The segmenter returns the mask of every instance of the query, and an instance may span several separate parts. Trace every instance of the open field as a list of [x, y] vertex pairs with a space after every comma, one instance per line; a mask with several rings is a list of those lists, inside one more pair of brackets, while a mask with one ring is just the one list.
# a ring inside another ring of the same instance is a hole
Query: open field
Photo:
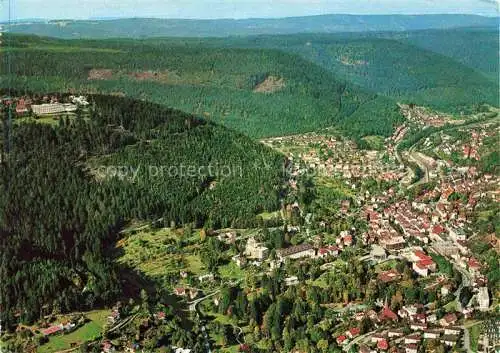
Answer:
[[59, 122], [59, 118], [56, 116], [44, 116], [37, 118], [27, 117], [23, 117], [13, 120], [17, 123], [38, 123], [52, 125], [57, 125]]
[[102, 333], [103, 327], [105, 326], [107, 317], [109, 314], [109, 310], [96, 310], [86, 314], [86, 317], [91, 321], [87, 323], [73, 332], [65, 335], [58, 335], [50, 338], [49, 342], [39, 347], [37, 353], [50, 353], [71, 348], [71, 344], [79, 345], [87, 341], [91, 341]]
[[227, 264], [220, 267], [219, 268], [219, 272], [222, 277], [223, 278], [229, 280], [237, 280], [244, 279], [245, 275], [245, 272], [238, 267], [233, 261], [232, 261]]
[[[126, 265], [137, 270], [146, 276], [151, 279], [158, 280], [171, 273], [179, 273], [179, 271], [187, 271], [196, 274], [202, 273], [202, 265], [198, 256], [192, 253], [184, 254], [178, 252], [178, 241], [181, 241], [181, 236], [177, 234], [169, 228], [165, 228], [157, 230], [142, 230], [134, 234], [130, 234], [125, 238], [119, 241], [116, 248], [119, 253], [119, 256], [116, 261], [121, 264]], [[184, 247], [185, 250], [190, 247]]]
[[372, 135], [374, 136], [369, 136], [363, 137], [363, 139], [368, 145], [370, 149], [377, 150], [382, 150], [384, 147], [384, 139], [382, 136]]
[[477, 352], [478, 351], [479, 339], [481, 331], [481, 326], [479, 325], [474, 325], [467, 330], [469, 330], [470, 338], [470, 345], [473, 352]]

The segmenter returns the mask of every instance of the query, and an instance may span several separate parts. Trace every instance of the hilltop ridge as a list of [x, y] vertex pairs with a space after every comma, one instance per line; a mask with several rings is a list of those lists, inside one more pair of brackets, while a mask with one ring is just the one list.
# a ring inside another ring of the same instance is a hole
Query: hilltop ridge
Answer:
[[252, 18], [248, 19], [220, 19], [210, 20], [142, 18], [95, 20], [64, 20], [38, 21], [30, 23], [20, 22], [7, 27], [11, 33], [26, 33], [70, 39], [85, 38], [105, 38], [116, 37], [137, 38], [171, 36], [178, 37], [215, 37], [242, 36], [262, 34], [326, 33], [380, 31], [400, 31], [430, 29], [442, 29], [460, 27], [498, 27], [498, 18], [472, 15], [354, 15], [333, 14], [327, 15], [265, 19]]

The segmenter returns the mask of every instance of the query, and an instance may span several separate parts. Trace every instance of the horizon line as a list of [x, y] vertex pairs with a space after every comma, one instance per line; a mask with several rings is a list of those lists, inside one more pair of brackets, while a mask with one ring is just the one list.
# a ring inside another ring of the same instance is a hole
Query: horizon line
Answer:
[[[390, 16], [408, 16], [412, 17], [419, 16], [470, 16], [488, 18], [500, 18], [500, 13], [496, 14], [497, 15], [466, 13], [438, 13], [397, 13], [375, 14], [336, 13], [316, 14], [314, 15], [293, 16], [263, 17], [224, 17], [216, 18], [180, 17], [128, 16], [103, 16], [83, 18], [26, 18], [10, 19], [10, 23], [21, 22], [42, 22], [65, 21], [102, 21], [125, 20], [140, 19], [163, 20], [203, 21], [213, 21], [232, 20], [236, 21], [253, 20], [277, 20], [312, 17], [331, 16], [371, 16], [375, 17]], [[0, 21], [3, 24], [8, 24], [9, 20], [8, 19]]]

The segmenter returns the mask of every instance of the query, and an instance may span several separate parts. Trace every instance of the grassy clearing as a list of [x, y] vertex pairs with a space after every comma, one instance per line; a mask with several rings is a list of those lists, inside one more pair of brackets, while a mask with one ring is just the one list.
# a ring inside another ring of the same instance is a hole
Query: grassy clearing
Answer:
[[381, 136], [375, 135], [371, 135], [373, 136], [367, 136], [362, 139], [367, 142], [370, 148], [370, 149], [377, 150], [382, 150], [384, 147], [384, 138]]
[[317, 204], [321, 207], [332, 212], [337, 212], [341, 200], [354, 197], [354, 193], [340, 180], [328, 177], [315, 177], [316, 192], [317, 194], [315, 202]]
[[66, 335], [59, 335], [50, 338], [49, 342], [39, 347], [37, 351], [39, 353], [50, 353], [71, 348], [71, 344], [79, 345], [87, 341], [91, 341], [101, 334], [106, 323], [107, 317], [109, 314], [109, 310], [96, 310], [86, 314], [87, 318], [92, 321], [77, 329], [77, 330]]
[[222, 277], [222, 278], [230, 280], [243, 280], [245, 276], [245, 272], [241, 269], [233, 262], [231, 260], [231, 262], [225, 265], [219, 267], [219, 272]]
[[[181, 237], [172, 230], [167, 228], [156, 230], [151, 230], [147, 229], [139, 231], [134, 234], [133, 230], [129, 235], [118, 242], [116, 248], [122, 254], [115, 260], [120, 264], [136, 269], [151, 279], [158, 280], [170, 273], [177, 273], [180, 271], [188, 271], [197, 274], [202, 273], [202, 265], [198, 256], [193, 254], [182, 254], [179, 248], [178, 243]], [[183, 249], [188, 249], [188, 246]]]
[[325, 274], [323, 274], [315, 280], [311, 282], [311, 285], [317, 287], [324, 289], [326, 289], [328, 286], [326, 282], [326, 278]]
[[457, 301], [455, 300], [447, 304], [443, 307], [446, 311], [447, 312], [456, 312], [457, 310]]
[[280, 211], [277, 211], [273, 212], [264, 212], [258, 215], [257, 214], [257, 218], [262, 218], [264, 221], [276, 219], [280, 217]]
[[15, 119], [15, 122], [19, 124], [26, 123], [37, 123], [50, 125], [55, 126], [59, 124], [59, 117], [57, 116], [44, 116], [36, 118], [30, 117], [23, 117]]
[[187, 269], [188, 271], [198, 275], [198, 274], [202, 274], [204, 268], [202, 264], [199, 256], [195, 255], [189, 255], [185, 257], [185, 261], [187, 262]]
[[477, 352], [478, 351], [479, 339], [481, 331], [481, 326], [479, 325], [475, 325], [468, 329], [469, 331], [470, 346], [472, 351], [475, 352]]
[[380, 272], [392, 269], [395, 269], [397, 265], [400, 262], [397, 260], [390, 260], [381, 264], [377, 264], [375, 267], [375, 270], [377, 273]]
[[332, 191], [332, 192], [340, 195], [341, 196], [350, 197], [354, 197], [355, 196], [351, 189], [348, 188], [342, 180], [326, 177], [320, 177], [316, 178], [316, 183], [318, 187], [328, 189]]

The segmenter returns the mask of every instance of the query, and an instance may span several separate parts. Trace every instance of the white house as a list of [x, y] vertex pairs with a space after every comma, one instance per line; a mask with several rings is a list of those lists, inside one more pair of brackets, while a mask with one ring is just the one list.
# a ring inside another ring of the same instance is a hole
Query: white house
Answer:
[[208, 282], [212, 282], [214, 279], [214, 275], [211, 273], [206, 273], [208, 274], [200, 275], [198, 278], [199, 282], [201, 283]]
[[267, 257], [269, 252], [268, 248], [259, 243], [252, 237], [247, 242], [246, 247], [244, 253], [244, 255], [250, 259], [254, 259], [260, 261], [264, 261]]
[[438, 339], [440, 336], [441, 332], [437, 330], [425, 330], [424, 333], [424, 338], [427, 339]]
[[479, 304], [479, 307], [480, 311], [487, 311], [489, 307], [490, 303], [489, 293], [488, 292], [488, 288], [486, 287], [480, 287], [477, 296], [477, 300]]
[[285, 282], [286, 286], [291, 286], [299, 284], [299, 281], [297, 276], [292, 276], [285, 278]]

